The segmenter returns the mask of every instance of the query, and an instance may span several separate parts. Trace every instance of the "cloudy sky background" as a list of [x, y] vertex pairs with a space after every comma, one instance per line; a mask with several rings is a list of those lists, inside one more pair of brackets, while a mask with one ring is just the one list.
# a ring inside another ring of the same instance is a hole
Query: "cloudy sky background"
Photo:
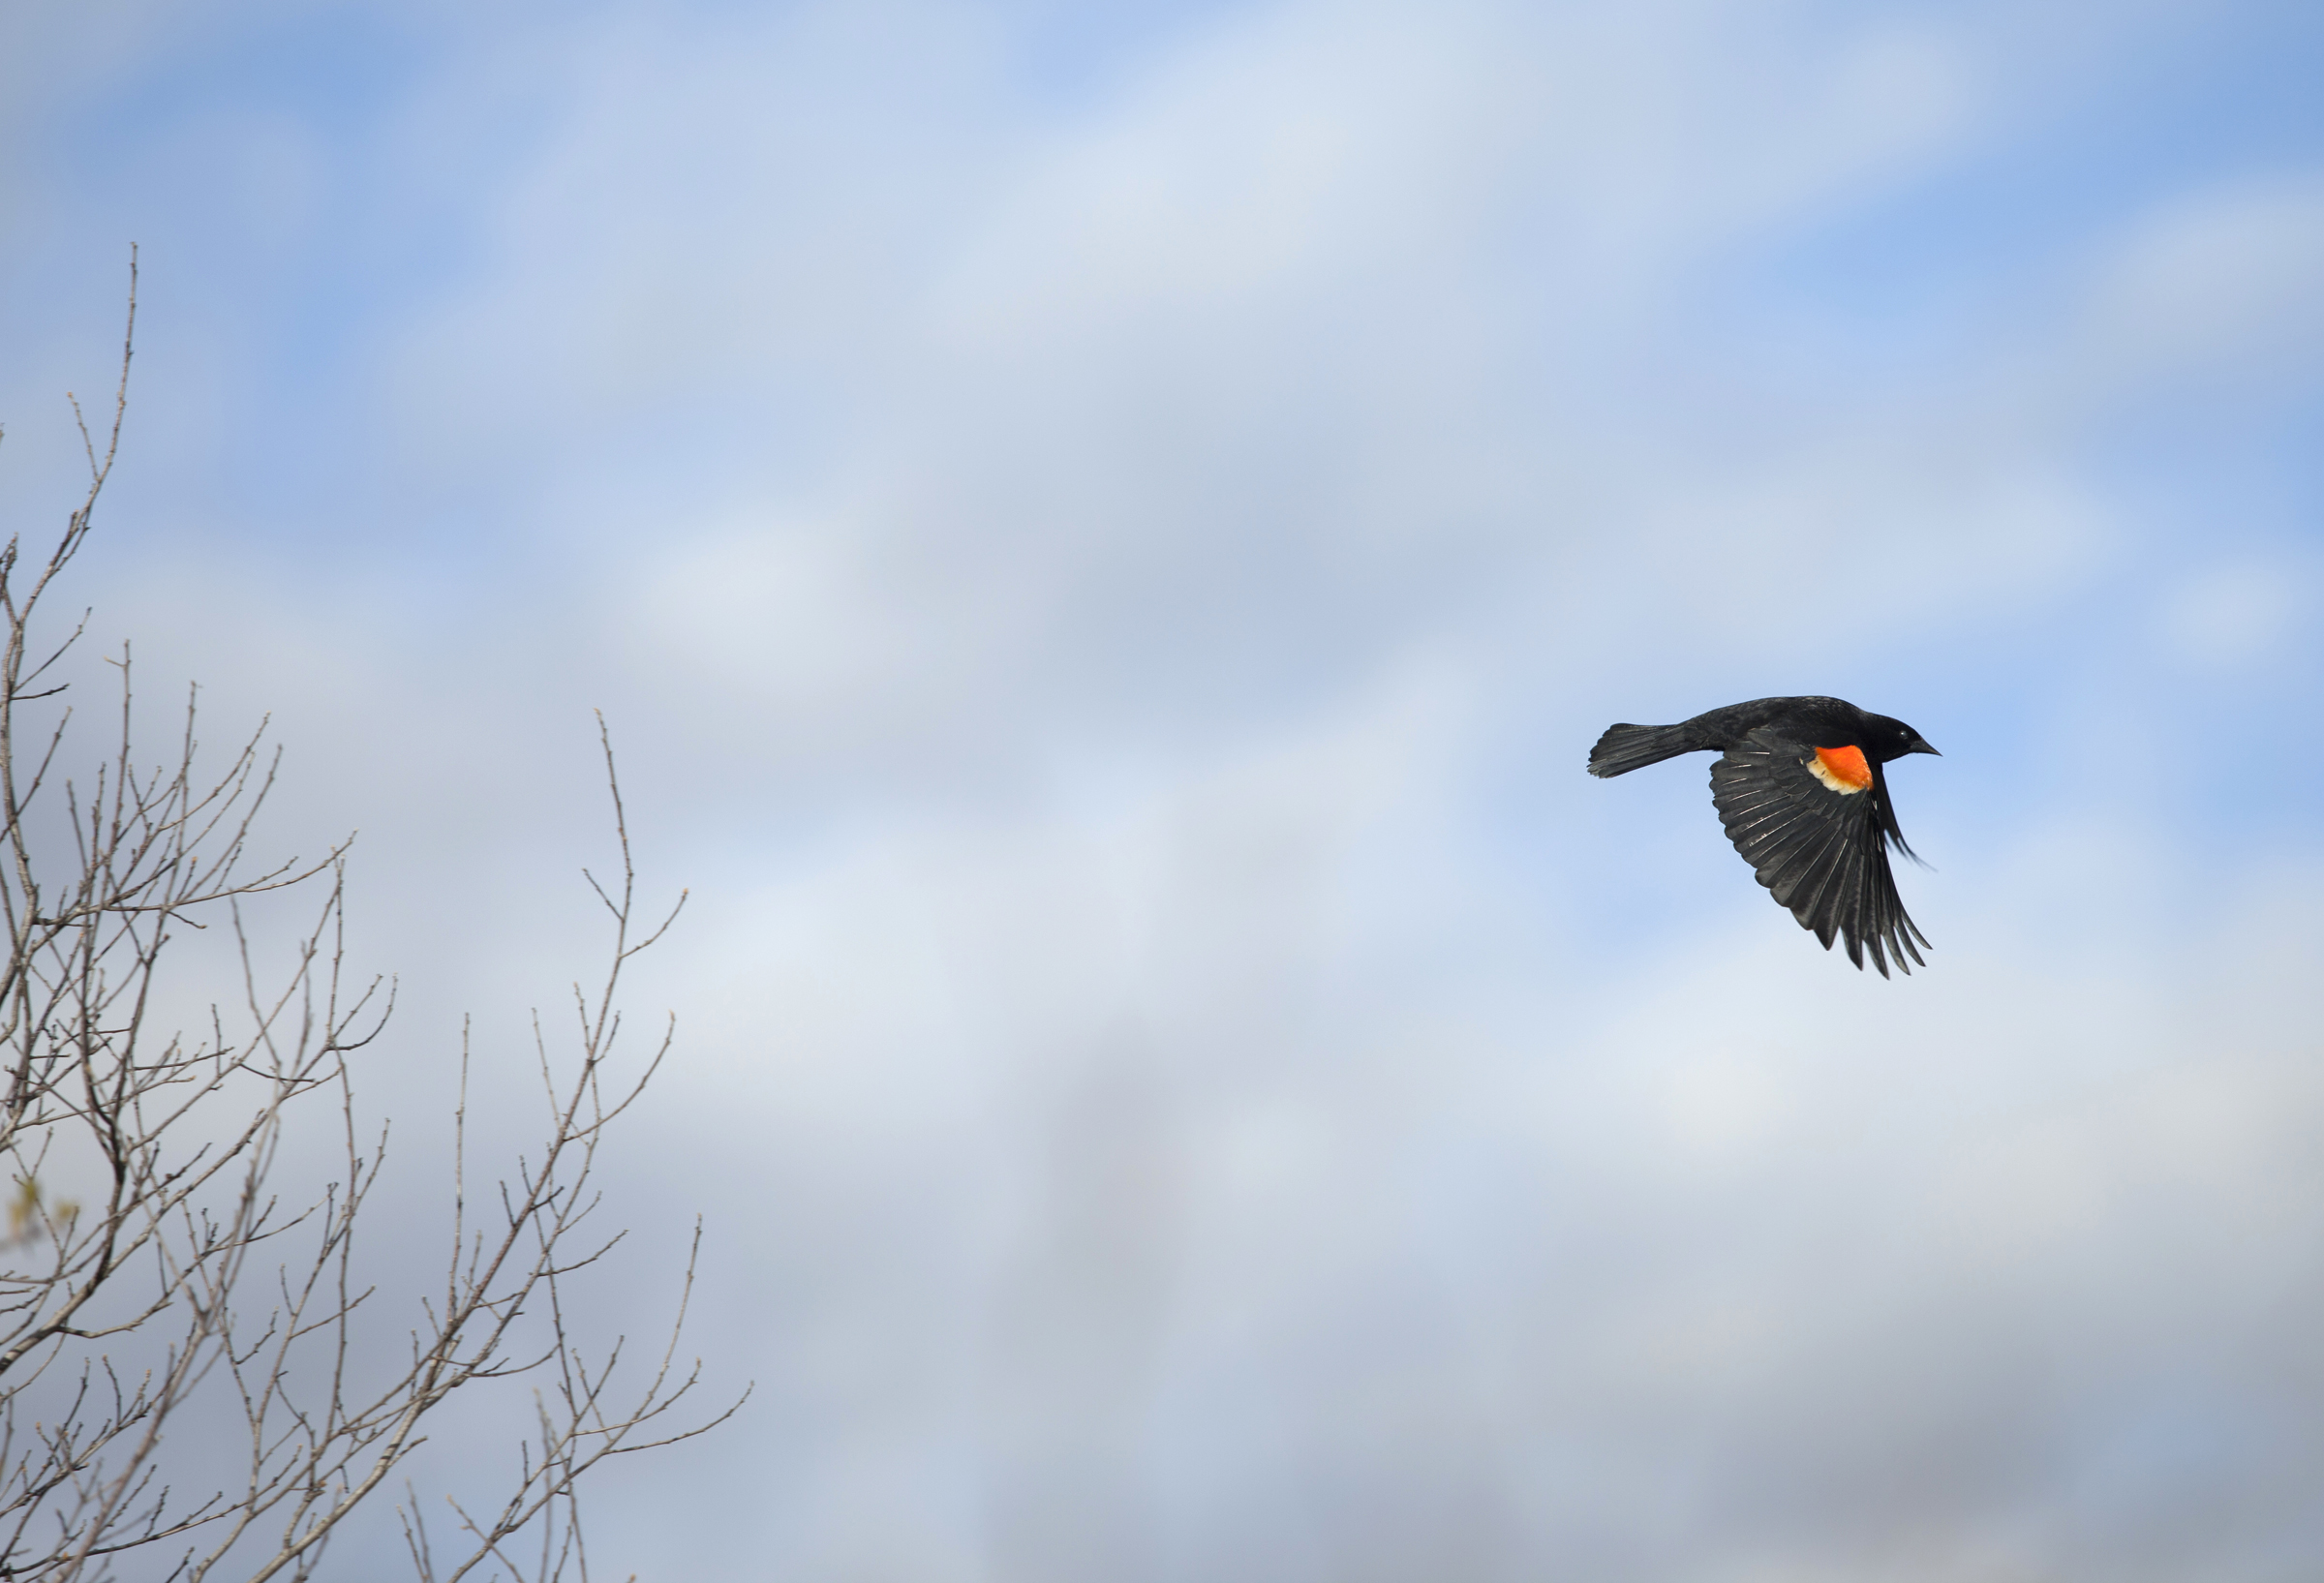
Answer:
[[[647, 884], [693, 899], [629, 1003], [681, 1016], [681, 1052], [609, 1167], [609, 1208], [641, 1235], [598, 1320], [650, 1328], [688, 1216], [709, 1225], [694, 1336], [716, 1386], [759, 1394], [719, 1436], [606, 1478], [594, 1512], [605, 1573], [853, 1580], [2295, 1579], [2324, 1566], [2324, 908], [2316, 715], [2324, 659], [2324, 15], [2299, 4], [1356, 4], [316, 5], [15, 7], [0, 18], [0, 511], [37, 541], [70, 506], [76, 443], [62, 393], [108, 388], [129, 243], [143, 249], [138, 357], [125, 458], [74, 590], [164, 698], [194, 677], [221, 739], [271, 713], [290, 758], [272, 830], [286, 851], [356, 830], [353, 950], [405, 992], [365, 1091], [409, 1152], [381, 1207], [416, 1245], [434, 1234], [458, 1017], [514, 1063], [528, 1012], [590, 970], [599, 934], [577, 871], [610, 847], [591, 709], [612, 723]], [[1808, 690], [1903, 716], [1944, 751], [1897, 775], [1928, 969], [1886, 983], [1815, 948], [1726, 846], [1697, 760], [1601, 784], [1579, 767], [1602, 726]]]

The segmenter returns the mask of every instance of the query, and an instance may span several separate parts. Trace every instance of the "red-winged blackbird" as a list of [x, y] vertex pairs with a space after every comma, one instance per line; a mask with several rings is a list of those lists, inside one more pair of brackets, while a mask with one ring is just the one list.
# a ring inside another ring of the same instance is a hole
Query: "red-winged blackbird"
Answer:
[[1614, 724], [1592, 748], [1587, 769], [1596, 776], [1612, 776], [1693, 750], [1721, 751], [1710, 772], [1714, 800], [1730, 839], [1762, 885], [1830, 950], [1836, 935], [1845, 938], [1850, 959], [1861, 970], [1865, 948], [1884, 978], [1890, 961], [1909, 974], [1906, 959], [1926, 965], [1913, 944], [1930, 944], [1905, 913], [1889, 868], [1888, 846], [1911, 856], [1893, 808], [1881, 766], [1911, 753], [1937, 753], [1916, 732], [1897, 719], [1868, 713], [1835, 697], [1808, 696], [1760, 699], [1715, 710], [1672, 726]]

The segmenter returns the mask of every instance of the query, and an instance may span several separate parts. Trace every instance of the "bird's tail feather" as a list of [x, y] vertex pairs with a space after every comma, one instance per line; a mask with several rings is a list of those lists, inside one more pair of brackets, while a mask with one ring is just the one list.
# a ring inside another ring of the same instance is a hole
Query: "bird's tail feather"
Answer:
[[1689, 741], [1683, 725], [1653, 726], [1620, 723], [1608, 727], [1591, 750], [1588, 763], [1589, 774], [1603, 777], [1617, 776], [1695, 749], [1698, 746]]

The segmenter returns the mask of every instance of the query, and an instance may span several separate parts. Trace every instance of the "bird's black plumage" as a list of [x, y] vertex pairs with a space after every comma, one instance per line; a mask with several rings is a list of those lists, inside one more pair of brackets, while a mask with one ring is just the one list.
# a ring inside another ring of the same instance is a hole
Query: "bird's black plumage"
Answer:
[[1670, 727], [1615, 724], [1590, 751], [1589, 773], [1607, 777], [1685, 753], [1708, 750], [1722, 754], [1711, 769], [1713, 798], [1730, 839], [1764, 887], [1829, 949], [1839, 937], [1859, 969], [1869, 950], [1874, 967], [1885, 977], [1891, 961], [1908, 974], [1928, 942], [1905, 913], [1887, 859], [1890, 846], [1911, 857], [1890, 801], [1883, 765], [1909, 754], [1937, 752], [1911, 727], [1833, 697], [1804, 696], [1761, 699], [1711, 711]]

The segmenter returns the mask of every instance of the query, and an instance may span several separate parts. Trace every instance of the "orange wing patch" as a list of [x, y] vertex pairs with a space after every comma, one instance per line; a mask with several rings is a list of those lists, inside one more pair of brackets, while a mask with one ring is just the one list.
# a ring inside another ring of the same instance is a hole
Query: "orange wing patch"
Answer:
[[1873, 778], [1871, 770], [1860, 747], [1849, 746], [1837, 747], [1817, 747], [1807, 767], [1826, 786], [1844, 796], [1858, 793], [1870, 788]]

